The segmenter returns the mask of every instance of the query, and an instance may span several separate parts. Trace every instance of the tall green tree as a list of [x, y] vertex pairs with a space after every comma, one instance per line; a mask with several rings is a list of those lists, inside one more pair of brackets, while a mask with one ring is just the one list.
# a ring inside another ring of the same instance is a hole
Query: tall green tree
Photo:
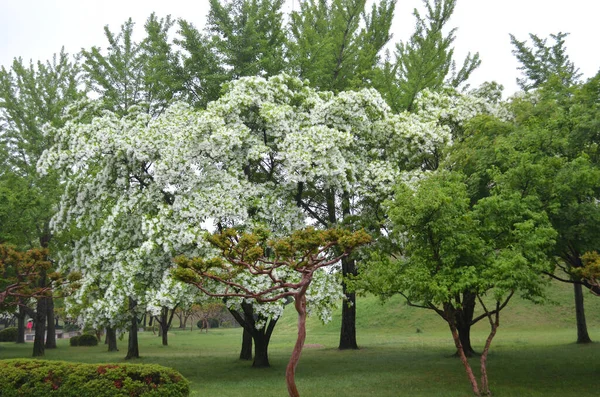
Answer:
[[381, 0], [373, 2], [370, 12], [366, 7], [366, 0], [334, 0], [328, 1], [308, 0], [300, 2], [300, 10], [291, 13], [289, 53], [290, 66], [293, 73], [310, 80], [312, 86], [322, 90], [328, 90], [336, 92], [372, 86], [376, 66], [380, 59], [381, 51], [391, 38], [390, 29], [397, 0]]
[[414, 13], [416, 21], [414, 33], [407, 42], [397, 42], [393, 60], [389, 54], [380, 69], [376, 85], [385, 97], [391, 107], [396, 111], [411, 110], [417, 96], [423, 89], [438, 90], [446, 86], [458, 87], [467, 81], [471, 74], [481, 63], [478, 53], [468, 54], [459, 69], [456, 64], [453, 45], [455, 40], [456, 28], [447, 31], [447, 25], [455, 9], [457, 0], [423, 0], [426, 13], [425, 17], [415, 8]]
[[548, 173], [545, 178], [535, 180], [545, 189], [545, 202], [554, 226], [559, 233], [555, 254], [560, 259], [556, 265], [566, 273], [567, 278], [557, 277], [552, 271], [551, 276], [574, 284], [577, 331], [577, 343], [591, 343], [586, 323], [581, 279], [573, 270], [583, 266], [581, 257], [586, 251], [595, 249], [600, 242], [595, 239], [598, 233], [595, 226], [599, 216], [595, 203], [598, 196], [599, 174], [597, 125], [600, 115], [598, 107], [598, 75], [582, 85], [578, 70], [567, 55], [565, 43], [566, 32], [550, 35], [554, 42], [551, 46], [547, 41], [531, 33], [533, 48], [511, 36], [514, 47], [513, 52], [521, 64], [520, 68], [525, 77], [517, 80], [524, 91], [535, 91], [532, 97], [515, 101], [517, 121], [523, 128], [523, 139], [519, 139], [519, 148], [532, 157], [531, 162], [544, 168]]
[[[70, 103], [81, 98], [84, 94], [80, 89], [80, 70], [78, 65], [62, 50], [50, 62], [25, 65], [21, 59], [15, 59], [10, 69], [2, 68], [0, 72], [0, 123], [2, 123], [2, 134], [0, 138], [0, 149], [3, 159], [0, 172], [0, 184], [5, 193], [3, 203], [9, 206], [10, 212], [6, 212], [2, 226], [3, 239], [20, 247], [29, 248], [39, 247], [48, 248], [53, 237], [50, 228], [50, 222], [60, 195], [60, 181], [55, 173], [50, 173], [44, 176], [39, 175], [36, 169], [37, 163], [43, 152], [53, 144], [54, 137], [45, 126], [59, 127], [63, 124], [62, 115], [63, 109]], [[44, 355], [44, 336], [46, 319], [48, 321], [48, 336], [45, 347], [51, 348], [56, 347], [54, 333], [53, 302], [52, 298], [39, 298], [34, 315], [37, 326], [34, 347], [34, 356]], [[39, 288], [46, 288], [48, 284], [45, 271], [39, 273]], [[25, 312], [21, 310], [19, 316], [25, 316]]]
[[180, 62], [180, 55], [174, 50], [169, 38], [169, 33], [175, 23], [169, 16], [159, 19], [153, 12], [144, 24], [145, 36], [139, 43], [132, 40], [135, 25], [131, 18], [124, 23], [118, 33], [113, 33], [107, 25], [104, 30], [108, 45], [105, 51], [96, 46], [82, 52], [83, 61], [82, 65], [87, 85], [102, 98], [105, 107], [118, 114], [125, 115], [130, 107], [136, 105], [144, 105], [149, 113], [155, 116], [163, 112], [168, 105], [180, 96], [184, 86], [184, 77]]
[[217, 51], [221, 63], [227, 71], [229, 79], [235, 79], [245, 76], [271, 76], [279, 73], [286, 68], [285, 51], [287, 41], [282, 9], [285, 0], [210, 0], [210, 7], [207, 23], [208, 31], [212, 34], [211, 43]]
[[527, 41], [519, 41], [514, 35], [510, 34], [511, 42], [514, 46], [513, 53], [517, 59], [522, 64], [519, 68], [524, 76], [523, 78], [518, 78], [517, 82], [524, 91], [535, 89], [548, 84], [551, 80], [555, 80], [557, 84], [553, 85], [555, 89], [562, 87], [567, 88], [573, 86], [580, 77], [579, 70], [570, 59], [566, 50], [565, 40], [569, 33], [560, 32], [549, 36], [555, 42], [551, 45], [547, 43], [547, 38], [543, 39], [533, 33], [529, 35], [534, 47], [529, 47]]

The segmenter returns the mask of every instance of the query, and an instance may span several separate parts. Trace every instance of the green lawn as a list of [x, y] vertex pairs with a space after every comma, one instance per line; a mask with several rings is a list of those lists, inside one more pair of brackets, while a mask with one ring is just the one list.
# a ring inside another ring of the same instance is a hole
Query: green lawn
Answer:
[[[470, 396], [470, 386], [459, 360], [453, 357], [453, 344], [443, 322], [430, 312], [406, 307], [398, 298], [382, 306], [375, 298], [361, 298], [358, 305], [359, 319], [358, 323], [360, 351], [337, 351], [339, 317], [326, 326], [311, 320], [306, 343], [317, 346], [305, 349], [297, 370], [297, 383], [302, 396]], [[575, 332], [569, 287], [557, 286], [555, 295], [559, 305], [538, 306], [518, 300], [504, 315], [489, 358], [488, 369], [492, 390], [495, 396], [595, 396], [599, 395], [600, 361], [600, 344], [574, 345]], [[175, 330], [169, 334], [170, 347], [162, 347], [159, 338], [150, 332], [140, 333], [141, 363], [156, 363], [175, 368], [191, 381], [193, 396], [286, 396], [284, 371], [295, 337], [294, 311], [287, 311], [274, 333], [270, 349], [271, 369], [252, 369], [249, 363], [237, 360], [241, 339], [241, 329], [215, 329], [205, 333]], [[104, 345], [96, 347], [69, 347], [67, 341], [59, 341], [59, 349], [47, 351], [46, 359], [102, 363], [124, 361], [126, 342], [119, 341], [121, 352], [107, 353]], [[600, 299], [586, 294], [589, 327], [592, 338], [600, 340]], [[1, 343], [0, 358], [27, 357], [31, 355], [31, 344], [21, 345]], [[482, 346], [488, 331], [484, 323], [475, 328], [473, 339], [475, 347]], [[472, 364], [477, 371], [478, 365], [476, 358]]]

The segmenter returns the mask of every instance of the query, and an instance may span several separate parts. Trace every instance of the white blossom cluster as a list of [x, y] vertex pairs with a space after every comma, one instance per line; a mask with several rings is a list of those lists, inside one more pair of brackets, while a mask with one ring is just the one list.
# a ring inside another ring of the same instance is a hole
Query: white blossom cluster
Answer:
[[[181, 103], [174, 104], [157, 118], [152, 118], [140, 108], [133, 107], [124, 118], [107, 111], [100, 112], [96, 103], [78, 104], [68, 111], [73, 118], [55, 133], [56, 145], [43, 154], [38, 166], [40, 172], [60, 171], [64, 182], [64, 194], [52, 225], [54, 232], [65, 234], [72, 245], [66, 246], [58, 261], [64, 270], [82, 272], [82, 286], [67, 302], [68, 308], [81, 313], [89, 323], [114, 325], [125, 320], [128, 298], [137, 300], [139, 310], [156, 312], [163, 306], [172, 307], [186, 299], [200, 299], [194, 291], [173, 281], [169, 276], [173, 257], [180, 254], [196, 256], [209, 254], [204, 238], [206, 221], [238, 226], [266, 225], [276, 235], [282, 235], [305, 226], [311, 220], [294, 199], [300, 181], [324, 188], [341, 188], [362, 199], [381, 202], [390, 197], [394, 183], [418, 164], [420, 156], [451, 142], [451, 129], [441, 121], [449, 119], [461, 123], [478, 113], [485, 112], [504, 117], [501, 109], [473, 96], [425, 92], [419, 97], [417, 113], [393, 114], [378, 93], [371, 89], [338, 94], [317, 92], [301, 80], [285, 75], [270, 78], [248, 77], [231, 83], [222, 98], [201, 112]], [[308, 296], [309, 310], [326, 319], [332, 306], [342, 295], [334, 276], [325, 273], [315, 279]], [[256, 305], [258, 312], [268, 317], [281, 315], [280, 304]], [[242, 282], [258, 289], [269, 281], [241, 274]], [[241, 303], [232, 299], [232, 306]]]

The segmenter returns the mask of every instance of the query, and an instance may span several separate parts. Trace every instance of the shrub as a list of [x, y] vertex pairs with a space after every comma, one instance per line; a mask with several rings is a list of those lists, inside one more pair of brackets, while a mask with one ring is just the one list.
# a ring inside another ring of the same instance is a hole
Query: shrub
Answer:
[[18, 329], [15, 327], [10, 327], [4, 329], [0, 331], [0, 342], [16, 342], [17, 340], [18, 333]]
[[98, 344], [98, 340], [96, 336], [94, 335], [88, 334], [84, 334], [80, 336], [79, 335], [78, 346], [97, 346]]
[[129, 396], [158, 397], [176, 397], [189, 395], [189, 382], [178, 372], [172, 369], [152, 364], [89, 364], [22, 359], [0, 361], [0, 391], [2, 396], [33, 396], [96, 397]]
[[80, 336], [74, 336], [69, 339], [70, 346], [79, 346], [79, 342]]

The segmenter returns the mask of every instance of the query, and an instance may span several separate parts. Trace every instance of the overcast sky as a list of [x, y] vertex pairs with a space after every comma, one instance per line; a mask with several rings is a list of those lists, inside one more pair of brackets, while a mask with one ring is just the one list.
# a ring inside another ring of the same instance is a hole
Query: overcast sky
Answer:
[[[600, 0], [459, 0], [450, 25], [458, 28], [455, 42], [456, 54], [461, 60], [469, 51], [481, 53], [482, 65], [472, 76], [471, 82], [474, 87], [484, 81], [495, 80], [504, 85], [508, 94], [516, 91], [517, 63], [511, 53], [509, 32], [524, 40], [531, 32], [543, 37], [560, 31], [570, 33], [567, 42], [568, 53], [585, 77], [592, 77], [600, 67], [600, 52], [597, 47], [600, 36], [600, 24], [597, 19], [600, 14]], [[108, 24], [113, 31], [118, 31], [122, 23], [131, 16], [140, 31], [144, 22], [151, 12], [156, 12], [158, 16], [170, 15], [175, 18], [184, 18], [199, 27], [203, 26], [208, 9], [208, 0], [147, 0], [143, 1], [119, 0], [0, 0], [0, 65], [9, 66], [15, 56], [34, 61], [50, 59], [63, 45], [68, 53], [74, 53], [94, 45], [103, 47], [107, 45], [103, 33], [103, 27]], [[393, 41], [408, 39], [413, 30], [414, 20], [411, 10], [422, 5], [422, 0], [398, 0], [393, 29], [394, 34]], [[293, 6], [297, 9], [299, 0], [287, 0], [287, 10]]]

